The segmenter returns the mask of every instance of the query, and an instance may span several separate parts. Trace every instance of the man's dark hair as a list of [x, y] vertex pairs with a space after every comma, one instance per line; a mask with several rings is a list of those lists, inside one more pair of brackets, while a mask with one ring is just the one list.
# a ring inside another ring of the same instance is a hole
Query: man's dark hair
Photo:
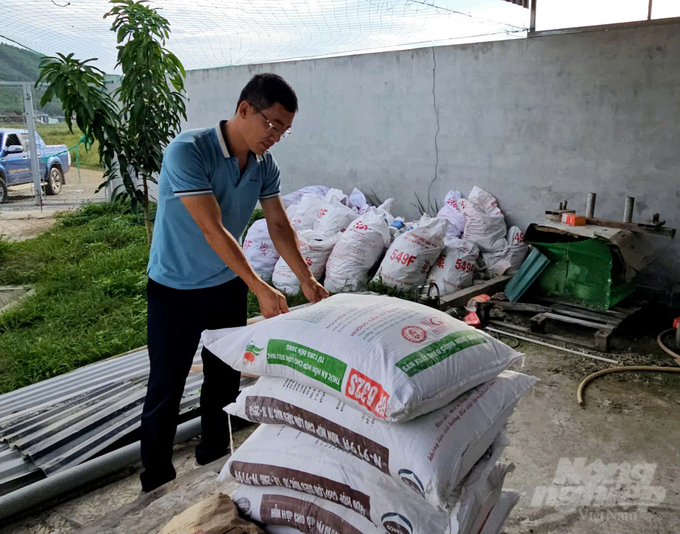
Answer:
[[257, 74], [251, 79], [241, 92], [237, 106], [237, 109], [244, 100], [256, 106], [260, 110], [264, 110], [269, 108], [279, 102], [288, 112], [295, 113], [298, 111], [298, 103], [296, 93], [290, 86], [281, 76], [271, 73]]

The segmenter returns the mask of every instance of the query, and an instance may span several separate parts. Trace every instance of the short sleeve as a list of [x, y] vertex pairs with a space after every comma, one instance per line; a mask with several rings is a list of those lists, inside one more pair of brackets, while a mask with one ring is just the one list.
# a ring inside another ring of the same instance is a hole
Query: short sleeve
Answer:
[[163, 159], [163, 170], [168, 180], [175, 197], [191, 196], [214, 193], [208, 179], [202, 157], [195, 144], [184, 142], [173, 142], [167, 146]]
[[264, 178], [263, 176], [262, 185], [259, 199], [264, 200], [280, 196], [280, 169], [271, 154], [267, 154], [264, 161], [260, 164], [265, 165]]

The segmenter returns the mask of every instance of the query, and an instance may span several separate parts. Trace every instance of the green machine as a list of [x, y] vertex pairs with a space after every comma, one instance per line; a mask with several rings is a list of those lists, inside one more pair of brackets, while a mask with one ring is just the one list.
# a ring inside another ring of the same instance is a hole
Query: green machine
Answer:
[[606, 310], [620, 302], [635, 291], [634, 281], [635, 275], [653, 260], [653, 250], [645, 238], [639, 234], [624, 230], [590, 225], [586, 226], [571, 226], [558, 222], [548, 221], [541, 224], [531, 224], [527, 230], [525, 240], [539, 250], [550, 262], [540, 275], [534, 287], [543, 295], [554, 297], [596, 310]]

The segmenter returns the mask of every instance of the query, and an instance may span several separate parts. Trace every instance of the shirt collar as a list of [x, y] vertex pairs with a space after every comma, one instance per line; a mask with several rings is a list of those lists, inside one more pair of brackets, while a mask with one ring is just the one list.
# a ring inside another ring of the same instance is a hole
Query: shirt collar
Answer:
[[[227, 121], [219, 121], [215, 127], [215, 131], [223, 156], [226, 158], [232, 157], [228, 150], [226, 141], [224, 138], [222, 131], [222, 124]], [[251, 154], [259, 164], [264, 159], [262, 155], [255, 154], [251, 152]]]

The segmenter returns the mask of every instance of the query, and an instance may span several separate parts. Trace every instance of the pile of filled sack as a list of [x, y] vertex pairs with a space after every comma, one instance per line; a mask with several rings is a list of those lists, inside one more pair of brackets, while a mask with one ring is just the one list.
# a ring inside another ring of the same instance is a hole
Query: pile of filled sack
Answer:
[[[297, 232], [300, 248], [313, 274], [331, 293], [352, 292], [365, 288], [370, 279], [382, 281], [386, 285], [408, 291], [423, 284], [428, 278], [437, 285], [441, 297], [472, 285], [475, 276], [488, 277], [514, 273], [520, 267], [528, 252], [522, 231], [517, 226], [507, 229], [505, 219], [493, 195], [477, 187], [473, 188], [467, 200], [457, 191], [450, 191], [446, 196], [444, 206], [434, 218], [424, 214], [418, 221], [407, 221], [391, 214], [392, 199], [373, 207], [356, 187], [350, 195], [324, 186], [310, 186], [282, 197], [290, 219]], [[300, 284], [292, 271], [276, 251], [268, 232], [266, 221], [262, 218], [251, 226], [243, 242], [243, 248], [248, 260], [258, 274], [286, 294], [300, 292]]]
[[406, 534], [498, 534], [520, 494], [503, 488], [504, 478], [514, 467], [498, 462], [506, 443], [505, 426], [520, 398], [535, 384], [535, 378], [507, 369], [521, 356], [507, 345], [437, 310], [393, 297], [364, 294], [337, 294], [317, 304], [241, 328], [207, 331], [202, 336], [204, 347], [237, 370], [262, 377], [254, 385], [242, 391], [235, 403], [225, 408], [229, 414], [262, 424], [232, 455], [220, 474], [221, 481], [234, 480], [241, 483], [232, 498], [242, 514], [272, 533], [351, 534], [389, 533]]

